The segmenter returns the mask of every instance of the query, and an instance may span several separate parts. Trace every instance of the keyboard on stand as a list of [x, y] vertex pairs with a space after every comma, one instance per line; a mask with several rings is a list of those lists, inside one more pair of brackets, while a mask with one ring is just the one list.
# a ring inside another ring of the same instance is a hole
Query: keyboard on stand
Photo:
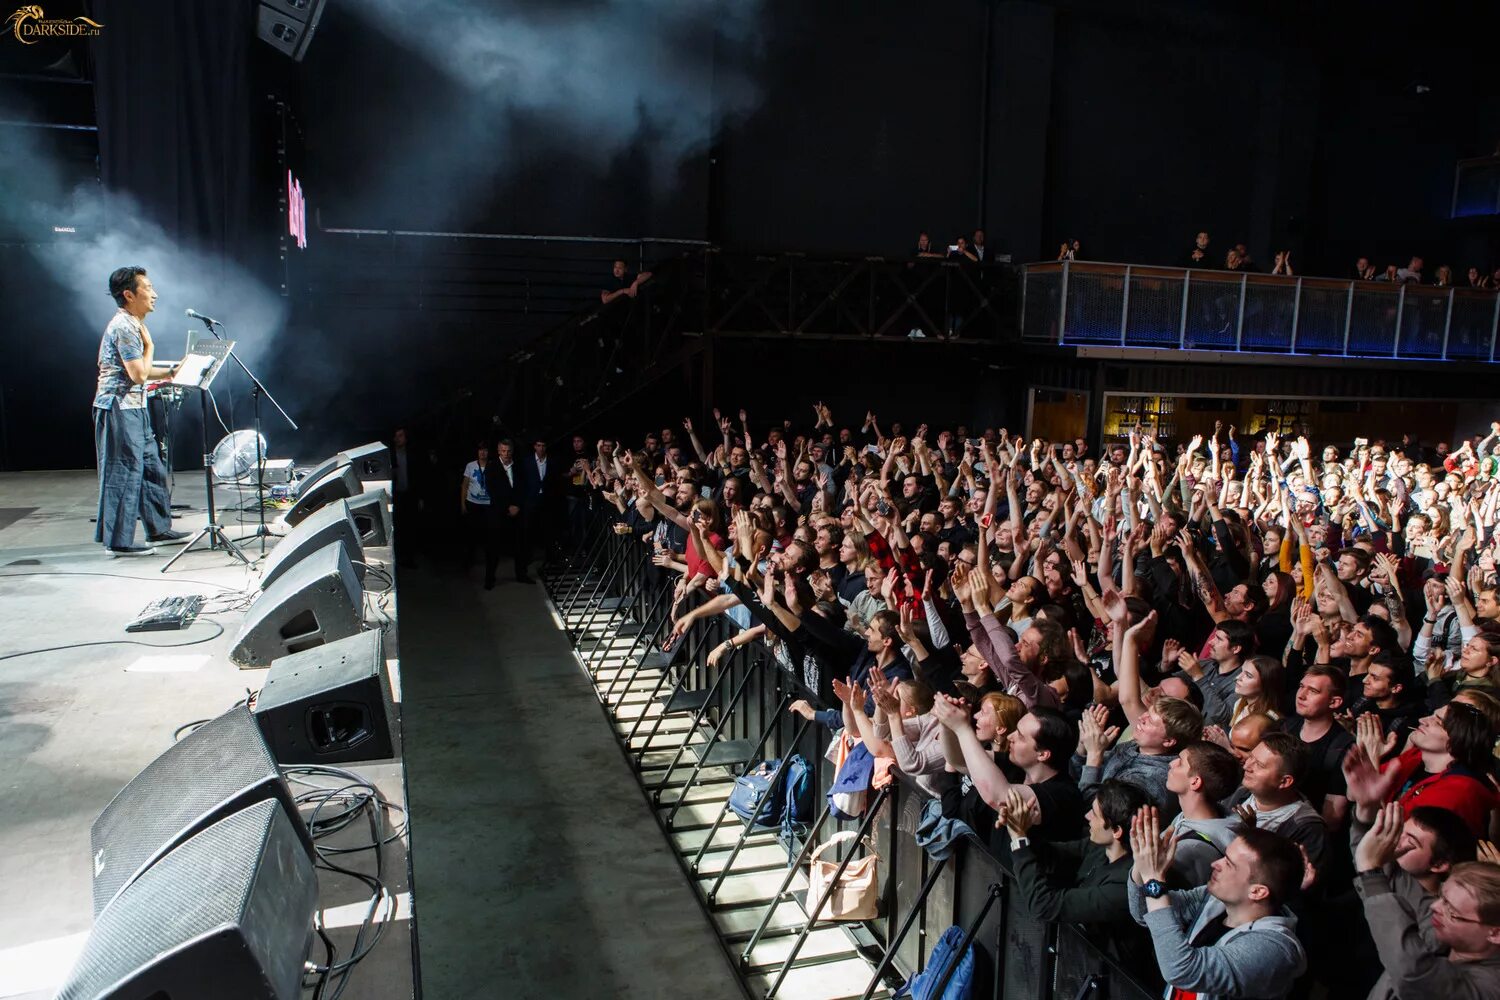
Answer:
[[162, 598], [151, 602], [126, 627], [126, 632], [135, 632], [169, 630], [180, 630], [187, 627], [196, 619], [205, 601], [201, 595], [185, 595]]

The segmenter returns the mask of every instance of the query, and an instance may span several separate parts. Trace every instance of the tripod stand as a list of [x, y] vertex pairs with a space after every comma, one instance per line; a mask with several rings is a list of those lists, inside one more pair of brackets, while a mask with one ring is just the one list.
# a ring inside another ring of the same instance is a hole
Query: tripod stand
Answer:
[[255, 531], [236, 540], [241, 542], [251, 538], [259, 539], [261, 557], [265, 555], [266, 548], [265, 539], [273, 534], [266, 525], [265, 510], [265, 483], [264, 478], [265, 464], [260, 403], [262, 397], [267, 398], [294, 431], [299, 429], [295, 422], [233, 350], [233, 342], [224, 340], [215, 328], [224, 325], [203, 315], [196, 315], [207, 327], [216, 340], [230, 345], [227, 352], [252, 383], [252, 401], [253, 427], [256, 443], [256, 494], [258, 521]]
[[203, 538], [208, 537], [210, 549], [216, 550], [221, 546], [248, 567], [250, 561], [217, 521], [211, 452], [208, 445], [209, 410], [207, 394], [209, 386], [224, 360], [232, 351], [232, 342], [219, 341], [214, 343], [200, 343], [193, 348], [193, 353], [211, 359], [198, 380], [188, 383], [198, 389], [202, 414], [202, 436], [204, 473], [207, 501], [208, 520], [205, 526], [163, 566], [160, 572], [164, 573]]

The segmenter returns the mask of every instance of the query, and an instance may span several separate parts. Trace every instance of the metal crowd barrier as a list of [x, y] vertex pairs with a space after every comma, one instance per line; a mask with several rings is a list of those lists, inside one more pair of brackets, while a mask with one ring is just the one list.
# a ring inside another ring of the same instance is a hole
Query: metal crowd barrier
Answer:
[[[1037, 921], [1012, 886], [1012, 875], [979, 839], [967, 838], [946, 862], [930, 858], [912, 839], [928, 795], [904, 775], [875, 797], [860, 824], [832, 820], [825, 801], [835, 773], [823, 754], [831, 734], [786, 710], [798, 697], [828, 707], [760, 643], [745, 645], [710, 669], [705, 654], [739, 629], [725, 615], [697, 623], [667, 650], [660, 648], [669, 631], [672, 578], [651, 563], [649, 546], [613, 531], [614, 511], [595, 497], [584, 536], [576, 540], [571, 554], [544, 567], [543, 580], [561, 618], [584, 623], [569, 631], [579, 658], [595, 678], [602, 702], [615, 719], [626, 696], [620, 679], [652, 668], [662, 671], [650, 694], [666, 708], [647, 729], [643, 713], [620, 741], [655, 804], [662, 807], [664, 793], [677, 795], [672, 808], [656, 810], [665, 833], [680, 832], [679, 809], [707, 767], [726, 766], [741, 774], [754, 762], [800, 754], [812, 768], [819, 818], [785, 846], [793, 863], [754, 932], [725, 942], [745, 972], [754, 946], [768, 935], [798, 935], [767, 996], [774, 996], [813, 925], [768, 930], [773, 911], [785, 901], [796, 870], [835, 829], [858, 826], [857, 845], [867, 833], [881, 858], [882, 900], [879, 919], [845, 927], [874, 968], [863, 997], [869, 997], [920, 971], [933, 945], [950, 924], [965, 927], [975, 947], [987, 995], [997, 1000], [1147, 1000], [1161, 995], [1160, 983], [1144, 983], [1113, 962], [1082, 927]], [[727, 797], [695, 857], [684, 864], [694, 877], [717, 831], [741, 825], [741, 833], [716, 879], [701, 899], [708, 911], [754, 828], [728, 811]], [[665, 764], [655, 762], [647, 785], [646, 759], [667, 716], [687, 719], [708, 738], [694, 748], [684, 742]], [[611, 658], [626, 663], [607, 684], [598, 679], [609, 649]], [[615, 640], [584, 641], [601, 627]], [[804, 914], [820, 901], [802, 899]]]
[[1500, 296], [1491, 291], [1391, 283], [1078, 261], [1027, 264], [1023, 282], [1022, 339], [1066, 346], [1115, 346], [1443, 361], [1494, 362], [1500, 315]]

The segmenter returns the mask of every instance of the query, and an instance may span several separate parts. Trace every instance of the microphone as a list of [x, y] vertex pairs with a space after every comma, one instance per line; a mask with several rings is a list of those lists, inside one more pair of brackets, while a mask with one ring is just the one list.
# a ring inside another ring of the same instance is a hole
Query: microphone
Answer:
[[193, 308], [189, 308], [184, 311], [188, 317], [200, 320], [211, 328], [216, 325], [220, 325], [217, 321], [210, 317], [197, 312]]

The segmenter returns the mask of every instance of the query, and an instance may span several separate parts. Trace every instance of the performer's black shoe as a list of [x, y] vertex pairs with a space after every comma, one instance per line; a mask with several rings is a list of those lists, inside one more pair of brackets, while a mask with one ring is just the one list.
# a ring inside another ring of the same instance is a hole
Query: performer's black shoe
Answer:
[[154, 547], [150, 546], [132, 546], [124, 548], [107, 548], [108, 557], [115, 558], [145, 556], [153, 555], [156, 551]]
[[184, 531], [169, 530], [157, 535], [148, 536], [148, 540], [154, 543], [163, 543], [183, 540], [189, 537], [189, 533]]

